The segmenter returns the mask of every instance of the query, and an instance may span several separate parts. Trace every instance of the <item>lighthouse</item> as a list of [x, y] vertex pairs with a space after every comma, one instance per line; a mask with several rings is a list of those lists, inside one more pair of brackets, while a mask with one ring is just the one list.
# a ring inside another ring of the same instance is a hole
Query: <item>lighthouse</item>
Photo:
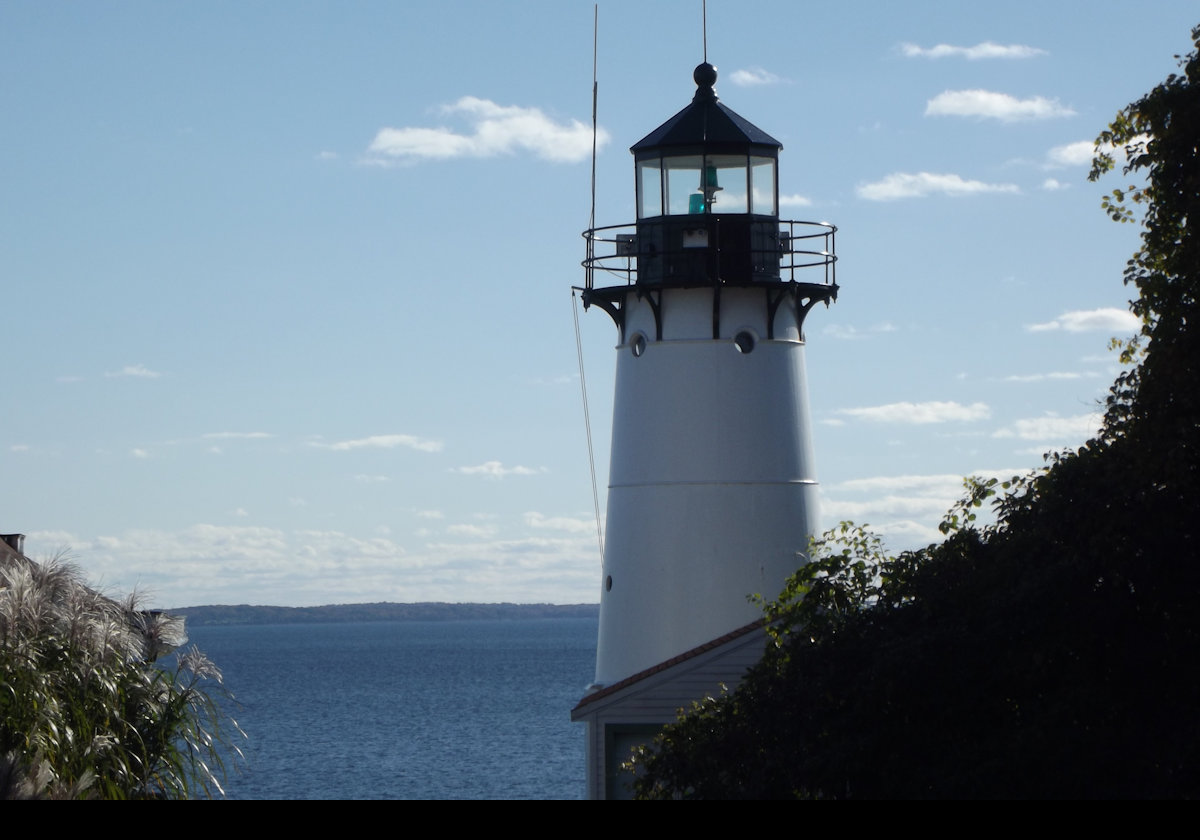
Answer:
[[589, 795], [614, 797], [614, 768], [628, 758], [629, 745], [646, 740], [681, 707], [738, 679], [763, 650], [759, 608], [749, 596], [775, 597], [806, 555], [818, 508], [804, 365], [805, 318], [814, 306], [837, 299], [833, 225], [779, 218], [779, 141], [723, 105], [716, 95], [717, 68], [705, 62], [693, 71], [696, 91], [690, 104], [630, 148], [634, 159], [637, 221], [588, 230], [582, 301], [609, 314], [617, 329], [615, 396], [595, 682], [572, 716], [588, 723]]

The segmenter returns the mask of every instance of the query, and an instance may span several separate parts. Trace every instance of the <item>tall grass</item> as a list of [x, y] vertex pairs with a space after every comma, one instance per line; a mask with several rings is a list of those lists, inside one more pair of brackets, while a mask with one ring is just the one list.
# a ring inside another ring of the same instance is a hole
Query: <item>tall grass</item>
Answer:
[[245, 735], [217, 701], [227, 697], [219, 670], [195, 648], [179, 654], [170, 670], [155, 664], [159, 656], [185, 640], [181, 619], [140, 609], [135, 595], [120, 603], [85, 586], [77, 568], [62, 556], [41, 563], [4, 551], [0, 555], [0, 798], [171, 798], [222, 796], [226, 761], [241, 758], [237, 743]]

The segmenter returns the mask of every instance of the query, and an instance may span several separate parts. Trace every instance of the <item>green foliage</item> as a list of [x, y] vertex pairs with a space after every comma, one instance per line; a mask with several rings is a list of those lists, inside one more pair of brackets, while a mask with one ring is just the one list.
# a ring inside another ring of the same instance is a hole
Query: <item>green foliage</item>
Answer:
[[1114, 429], [1139, 411], [1170, 409], [1195, 416], [1195, 388], [1178, 388], [1181, 377], [1196, 374], [1196, 326], [1200, 257], [1200, 147], [1200, 26], [1190, 32], [1197, 50], [1179, 60], [1181, 72], [1173, 74], [1140, 99], [1126, 107], [1098, 137], [1090, 180], [1096, 180], [1115, 168], [1114, 152], [1120, 148], [1124, 154], [1123, 174], [1145, 176], [1144, 184], [1113, 190], [1102, 204], [1112, 218], [1125, 222], [1135, 221], [1134, 207], [1144, 212], [1141, 246], [1126, 264], [1123, 281], [1139, 291], [1130, 308], [1143, 321], [1139, 342], [1123, 347], [1122, 361], [1136, 360], [1140, 344], [1145, 346], [1144, 363], [1119, 380], [1110, 401], [1109, 423]]
[[179, 798], [220, 795], [226, 746], [237, 756], [236, 746], [226, 744], [226, 735], [240, 736], [236, 723], [227, 719], [217, 700], [222, 694], [219, 671], [194, 648], [176, 657], [176, 666], [169, 671], [153, 663], [157, 655], [169, 646], [180, 629], [169, 616], [139, 611], [133, 599], [120, 604], [82, 585], [75, 568], [59, 560], [40, 564], [7, 554], [0, 557], [0, 798]]
[[[1200, 563], [1200, 293], [1200, 33], [1192, 31], [1197, 50], [1181, 61], [1183, 70], [1122, 111], [1098, 140], [1093, 179], [1115, 167], [1110, 146], [1126, 150], [1125, 175], [1145, 176], [1145, 184], [1112, 191], [1102, 208], [1117, 222], [1135, 222], [1134, 208], [1144, 213], [1142, 244], [1125, 268], [1125, 282], [1139, 291], [1132, 308], [1144, 324], [1138, 340], [1122, 346], [1124, 360], [1140, 363], [1113, 383], [1101, 434], [1076, 451], [1048, 455], [1047, 469], [1009, 482], [969, 479], [965, 495], [941, 524], [944, 542], [891, 559], [874, 536], [845, 522], [813, 546], [811, 563], [793, 576], [779, 599], [764, 606], [772, 627], [766, 655], [735, 692], [700, 703], [636, 756], [638, 794], [651, 798], [1000, 797], [1200, 797], [1200, 676], [1194, 665], [1200, 646]], [[989, 505], [995, 520], [985, 525], [979, 515]]]

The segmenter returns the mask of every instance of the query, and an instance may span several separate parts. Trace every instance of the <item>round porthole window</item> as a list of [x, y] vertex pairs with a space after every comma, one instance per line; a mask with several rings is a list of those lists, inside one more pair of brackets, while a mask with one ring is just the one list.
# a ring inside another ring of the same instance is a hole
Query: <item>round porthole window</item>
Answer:
[[605, 585], [605, 591], [611, 591], [612, 587], [612, 579], [611, 575], [606, 576]]
[[632, 354], [636, 357], [642, 356], [645, 351], [647, 342], [645, 336], [639, 332], [634, 337], [630, 343]]
[[743, 330], [737, 333], [734, 338], [734, 342], [735, 346], [740, 353], [747, 354], [754, 350], [756, 343], [755, 336], [751, 332]]

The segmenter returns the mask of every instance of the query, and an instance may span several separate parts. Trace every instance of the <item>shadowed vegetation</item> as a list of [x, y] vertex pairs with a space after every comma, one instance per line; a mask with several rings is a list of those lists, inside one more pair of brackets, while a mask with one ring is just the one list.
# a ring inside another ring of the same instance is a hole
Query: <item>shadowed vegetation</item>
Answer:
[[[1101, 433], [1078, 450], [1049, 456], [1045, 470], [1008, 482], [969, 480], [967, 496], [943, 522], [944, 543], [890, 558], [872, 535], [847, 524], [826, 535], [766, 615], [775, 622], [766, 655], [735, 693], [702, 702], [636, 757], [638, 794], [647, 797], [747, 798], [952, 797], [1197, 797], [1200, 793], [1200, 674], [1195, 667], [1200, 628], [1200, 290], [1200, 32], [1191, 32], [1198, 50], [1181, 60], [1182, 70], [1121, 111], [1098, 140], [1092, 179], [1105, 175], [1124, 151], [1124, 174], [1144, 177], [1144, 185], [1114, 190], [1103, 204], [1115, 221], [1133, 221], [1144, 210], [1142, 245], [1126, 266], [1125, 282], [1138, 290], [1132, 308], [1144, 325], [1135, 341], [1117, 344], [1133, 367], [1113, 384]], [[995, 508], [995, 525], [982, 526], [975, 516], [985, 504]]]

